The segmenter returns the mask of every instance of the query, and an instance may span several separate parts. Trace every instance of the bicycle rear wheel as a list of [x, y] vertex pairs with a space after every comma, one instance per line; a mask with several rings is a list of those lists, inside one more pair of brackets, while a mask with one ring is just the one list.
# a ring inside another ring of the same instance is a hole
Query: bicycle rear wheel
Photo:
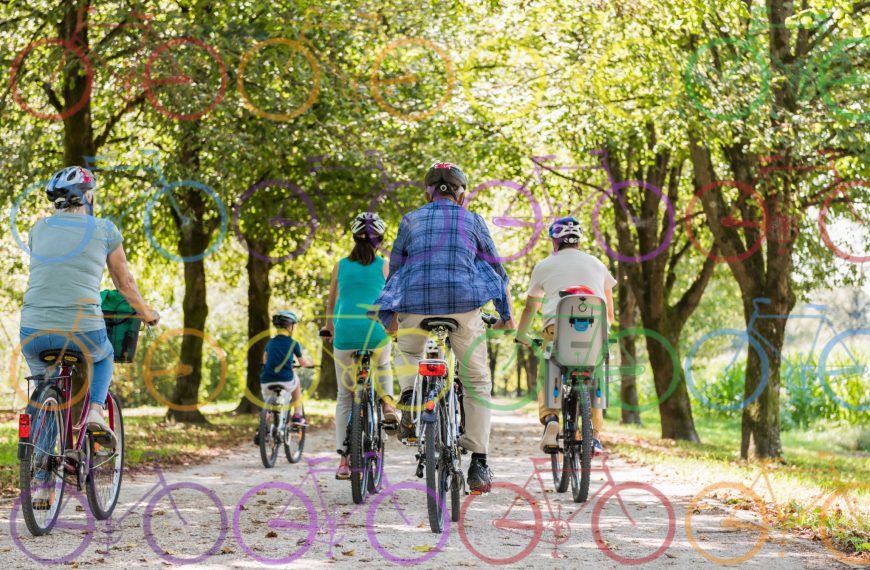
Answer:
[[[591, 413], [588, 390], [585, 386], [580, 386], [575, 392], [577, 394], [576, 405], [577, 415], [575, 416], [579, 424], [582, 441], [575, 445], [571, 446], [572, 467], [573, 474], [571, 480], [573, 499], [575, 503], [587, 502], [591, 477], [592, 441], [592, 434]], [[579, 477], [576, 475], [579, 469]]]
[[354, 395], [351, 416], [351, 433], [349, 449], [350, 459], [352, 497], [355, 504], [359, 504], [364, 501], [369, 483], [369, 472], [366, 457], [366, 431], [364, 427], [369, 422], [368, 398], [363, 386], [358, 386]]
[[259, 429], [259, 444], [261, 459], [264, 467], [269, 468], [273, 467], [276, 461], [279, 449], [279, 444], [277, 440], [277, 434], [275, 430], [279, 424], [281, 411], [276, 411], [277, 406], [275, 396], [270, 396], [265, 403], [267, 405], [261, 409]]
[[110, 517], [118, 501], [122, 478], [125, 447], [124, 432], [121, 407], [114, 395], [110, 393], [108, 401], [109, 415], [109, 426], [115, 434], [117, 443], [114, 449], [107, 449], [97, 442], [89, 434], [87, 443], [90, 447], [90, 459], [91, 463], [86, 483], [86, 494], [91, 511], [97, 520], [105, 520]]
[[[307, 426], [290, 423], [285, 427], [284, 444], [284, 449], [286, 457], [289, 463], [293, 464], [300, 461], [304, 448]], [[301, 409], [304, 418], [304, 406]]]
[[21, 509], [28, 529], [32, 535], [37, 536], [48, 534], [57, 522], [64, 491], [64, 481], [63, 477], [64, 463], [62, 459], [65, 441], [63, 408], [67, 405], [59, 390], [53, 385], [44, 385], [36, 389], [27, 410], [31, 418], [30, 436], [24, 448], [20, 463], [19, 481], [21, 493]]
[[382, 411], [379, 402], [371, 398], [371, 392], [369, 392], [370, 417], [374, 419], [370, 424], [370, 442], [369, 449], [367, 453], [367, 461], [369, 466], [368, 491], [371, 493], [376, 493], [380, 490], [381, 486], [384, 467], [384, 449], [385, 445], [383, 433], [383, 426]]
[[427, 506], [431, 531], [437, 533], [443, 532], [444, 514], [443, 507], [444, 503], [443, 496], [443, 489], [441, 485], [441, 471], [443, 467], [440, 463], [441, 450], [440, 423], [440, 414], [435, 413], [435, 421], [425, 423], [424, 432], [425, 470], [427, 487], [429, 491], [427, 495]]

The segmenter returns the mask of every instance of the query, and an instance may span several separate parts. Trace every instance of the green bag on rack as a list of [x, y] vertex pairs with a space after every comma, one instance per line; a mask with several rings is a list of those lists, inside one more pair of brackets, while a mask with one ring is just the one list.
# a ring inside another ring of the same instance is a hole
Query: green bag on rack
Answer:
[[101, 307], [106, 325], [108, 338], [114, 349], [114, 362], [127, 363], [133, 362], [137, 346], [141, 320], [136, 316], [136, 312], [117, 290], [102, 290], [101, 295]]

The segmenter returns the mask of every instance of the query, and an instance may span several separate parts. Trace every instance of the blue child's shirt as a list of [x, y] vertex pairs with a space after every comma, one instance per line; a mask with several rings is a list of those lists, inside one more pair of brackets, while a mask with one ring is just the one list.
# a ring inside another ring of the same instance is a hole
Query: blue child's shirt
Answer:
[[269, 340], [265, 348], [266, 361], [262, 368], [260, 378], [260, 383], [281, 382], [291, 382], [294, 378], [293, 370], [295, 359], [302, 357], [300, 344], [287, 334], [279, 334]]

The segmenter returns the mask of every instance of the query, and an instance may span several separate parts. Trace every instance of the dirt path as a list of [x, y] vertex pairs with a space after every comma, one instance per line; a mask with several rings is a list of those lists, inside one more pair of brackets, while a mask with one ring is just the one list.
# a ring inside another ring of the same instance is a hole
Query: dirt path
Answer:
[[[442, 537], [428, 531], [424, 493], [414, 475], [413, 451], [388, 441], [387, 471], [393, 487], [354, 510], [349, 484], [333, 480], [332, 430], [325, 428], [310, 431], [302, 464], [289, 465], [282, 455], [275, 469], [263, 469], [256, 448], [247, 445], [228, 457], [198, 467], [164, 473], [166, 483], [183, 485], [170, 493], [158, 488], [141, 503], [141, 498], [162, 480], [155, 471], [138, 473], [125, 480], [112, 526], [88, 520], [84, 497], [70, 495], [60, 519], [64, 526], [46, 537], [30, 538], [19, 513], [11, 522], [12, 503], [0, 503], [0, 558], [7, 568], [40, 567], [40, 558], [68, 563], [67, 567], [143, 568], [162, 567], [199, 558], [191, 567], [249, 568], [284, 559], [278, 566], [304, 568], [410, 565], [419, 559], [418, 567], [487, 567], [495, 561], [512, 561], [510, 566], [530, 568], [571, 568], [593, 563], [596, 568], [612, 568], [647, 559], [646, 566], [679, 568], [714, 565], [702, 556], [686, 536], [685, 521], [691, 499], [699, 490], [610, 456], [606, 462], [611, 477], [618, 484], [634, 482], [653, 487], [625, 487], [602, 503], [608, 492], [605, 471], [594, 471], [589, 501], [578, 513], [569, 493], [555, 494], [549, 468], [541, 471], [542, 493], [529, 456], [545, 458], [537, 452], [539, 428], [529, 417], [497, 412], [494, 417], [490, 465], [499, 484], [527, 485], [530, 500], [519, 499], [511, 513], [505, 513], [517, 494], [513, 488], [501, 487], [466, 504], [463, 534], [455, 522]], [[750, 553], [761, 535], [751, 518], [728, 512], [721, 506], [706, 504], [693, 507], [692, 526], [698, 547], [725, 560]], [[837, 568], [844, 567], [820, 544], [775, 534], [740, 566], [766, 568]], [[289, 501], [292, 485], [305, 494], [319, 524], [309, 525], [310, 515], [299, 496]], [[314, 459], [318, 489], [306, 469]], [[554, 525], [554, 517], [568, 522]]]

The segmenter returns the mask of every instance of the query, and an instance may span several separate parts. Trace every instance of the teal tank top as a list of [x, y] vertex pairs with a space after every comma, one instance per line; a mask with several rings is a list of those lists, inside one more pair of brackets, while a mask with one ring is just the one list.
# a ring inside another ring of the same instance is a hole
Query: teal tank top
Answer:
[[373, 305], [386, 284], [383, 272], [384, 258], [376, 256], [375, 261], [366, 266], [343, 257], [339, 262], [337, 281], [337, 299], [334, 311], [334, 348], [345, 350], [375, 349], [384, 346], [387, 342], [386, 332], [380, 322], [367, 318], [368, 308], [359, 305]]

